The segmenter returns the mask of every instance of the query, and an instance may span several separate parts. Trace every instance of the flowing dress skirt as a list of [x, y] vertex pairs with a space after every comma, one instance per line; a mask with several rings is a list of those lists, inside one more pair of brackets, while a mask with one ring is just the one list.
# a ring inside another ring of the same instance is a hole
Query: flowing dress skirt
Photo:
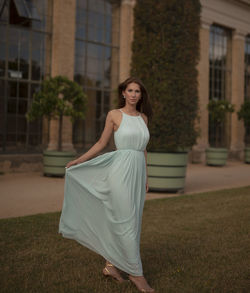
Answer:
[[142, 214], [146, 191], [146, 180], [145, 159], [144, 152], [131, 149], [121, 149], [116, 151], [108, 152], [93, 159], [66, 169], [63, 207], [59, 227], [59, 231], [64, 237], [76, 240], [76, 241], [101, 255], [107, 260], [123, 271], [135, 276], [139, 276], [143, 275], [142, 265], [140, 255], [140, 241]]

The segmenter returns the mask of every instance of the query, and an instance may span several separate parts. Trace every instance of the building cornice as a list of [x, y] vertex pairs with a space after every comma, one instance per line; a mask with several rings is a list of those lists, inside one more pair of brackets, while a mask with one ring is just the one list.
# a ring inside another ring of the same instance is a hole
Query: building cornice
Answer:
[[[230, 2], [234, 5], [237, 5], [243, 8], [245, 8], [249, 10], [250, 8], [250, 0], [227, 0], [225, 1]], [[222, 0], [224, 1], [226, 0]]]
[[250, 0], [235, 0], [235, 2], [240, 2], [244, 4], [248, 4], [246, 5], [250, 6]]
[[214, 24], [213, 23], [221, 25], [237, 31], [237, 35], [246, 35], [250, 33], [250, 4], [243, 4], [243, 1], [246, 1], [250, 3], [250, 0], [200, 0], [202, 6], [201, 19], [202, 27], [206, 29], [208, 25]]

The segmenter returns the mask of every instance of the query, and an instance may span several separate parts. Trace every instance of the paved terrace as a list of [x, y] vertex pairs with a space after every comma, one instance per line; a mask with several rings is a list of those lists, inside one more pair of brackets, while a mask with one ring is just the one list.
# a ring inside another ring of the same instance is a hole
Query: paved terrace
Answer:
[[[50, 212], [60, 211], [62, 207], [64, 188], [64, 178], [46, 177], [40, 172], [33, 172], [31, 173], [11, 173], [0, 175], [0, 218], [5, 218], [22, 216]], [[227, 162], [227, 165], [223, 167], [217, 167], [207, 166], [203, 164], [188, 164], [186, 182], [184, 193], [185, 195], [230, 188], [246, 186], [250, 185], [250, 164], [246, 164], [242, 162], [232, 160]], [[181, 194], [169, 193], [151, 193], [147, 193], [146, 199], [152, 199], [178, 196]]]

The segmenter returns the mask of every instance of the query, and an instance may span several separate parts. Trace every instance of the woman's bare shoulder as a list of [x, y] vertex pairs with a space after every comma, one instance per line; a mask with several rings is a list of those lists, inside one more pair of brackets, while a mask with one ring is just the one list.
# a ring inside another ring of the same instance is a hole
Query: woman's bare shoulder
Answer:
[[121, 115], [121, 111], [118, 109], [113, 109], [109, 111], [108, 114], [113, 118], [120, 117]]
[[122, 114], [120, 110], [119, 112], [119, 109], [113, 109], [109, 111], [108, 114], [108, 115], [114, 124], [119, 125], [120, 122], [122, 118]]
[[113, 114], [116, 115], [117, 113], [121, 113], [122, 112], [118, 109], [113, 109], [108, 112], [111, 113], [113, 116]]

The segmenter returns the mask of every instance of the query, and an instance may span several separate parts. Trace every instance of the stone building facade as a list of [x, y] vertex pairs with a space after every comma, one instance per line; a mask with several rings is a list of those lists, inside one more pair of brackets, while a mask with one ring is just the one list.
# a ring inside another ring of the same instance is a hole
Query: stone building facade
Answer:
[[[111, 4], [109, 0], [38, 0], [21, 2], [27, 4], [26, 11], [17, 0], [0, 1], [0, 32], [1, 36], [0, 43], [0, 172], [42, 170], [42, 150], [46, 148], [51, 150], [57, 147], [58, 120], [52, 120], [49, 126], [46, 119], [30, 123], [26, 121], [24, 116], [32, 101], [32, 94], [39, 89], [41, 81], [48, 76], [64, 75], [77, 82], [82, 86], [88, 97], [88, 109], [85, 121], [77, 121], [72, 125], [69, 118], [65, 117], [63, 123], [63, 142], [62, 146], [64, 150], [77, 150], [79, 154], [90, 147], [99, 137], [103, 129], [107, 111], [115, 106], [117, 84], [129, 76], [131, 55], [131, 45], [133, 38], [133, 10], [136, 0], [122, 0], [120, 5]], [[200, 118], [199, 125], [202, 133], [190, 154], [190, 162], [205, 162], [205, 150], [213, 139], [213, 131], [210, 126], [206, 106], [210, 98], [215, 97], [228, 99], [235, 104], [237, 111], [245, 98], [250, 99], [250, 0], [201, 0], [202, 8], [200, 34], [200, 58], [198, 69]], [[225, 139], [230, 150], [230, 157], [243, 160], [244, 136], [244, 124], [238, 121], [236, 113], [234, 113], [225, 130]]]
[[[244, 127], [243, 122], [238, 120], [236, 113], [245, 99], [250, 99], [250, 25], [250, 0], [235, 1], [231, 0], [201, 0], [202, 10], [201, 16], [200, 39], [200, 61], [198, 66], [199, 78], [198, 76], [199, 89], [200, 123], [201, 135], [193, 149], [192, 156], [194, 161], [205, 161], [205, 150], [209, 145], [213, 138], [209, 123], [209, 117], [206, 106], [210, 98], [220, 98], [227, 99], [236, 106], [236, 112], [233, 113], [225, 131], [225, 136], [226, 144], [230, 151], [229, 157], [243, 160], [243, 152], [245, 144], [244, 139]], [[223, 61], [214, 66], [215, 60], [223, 60]]]

